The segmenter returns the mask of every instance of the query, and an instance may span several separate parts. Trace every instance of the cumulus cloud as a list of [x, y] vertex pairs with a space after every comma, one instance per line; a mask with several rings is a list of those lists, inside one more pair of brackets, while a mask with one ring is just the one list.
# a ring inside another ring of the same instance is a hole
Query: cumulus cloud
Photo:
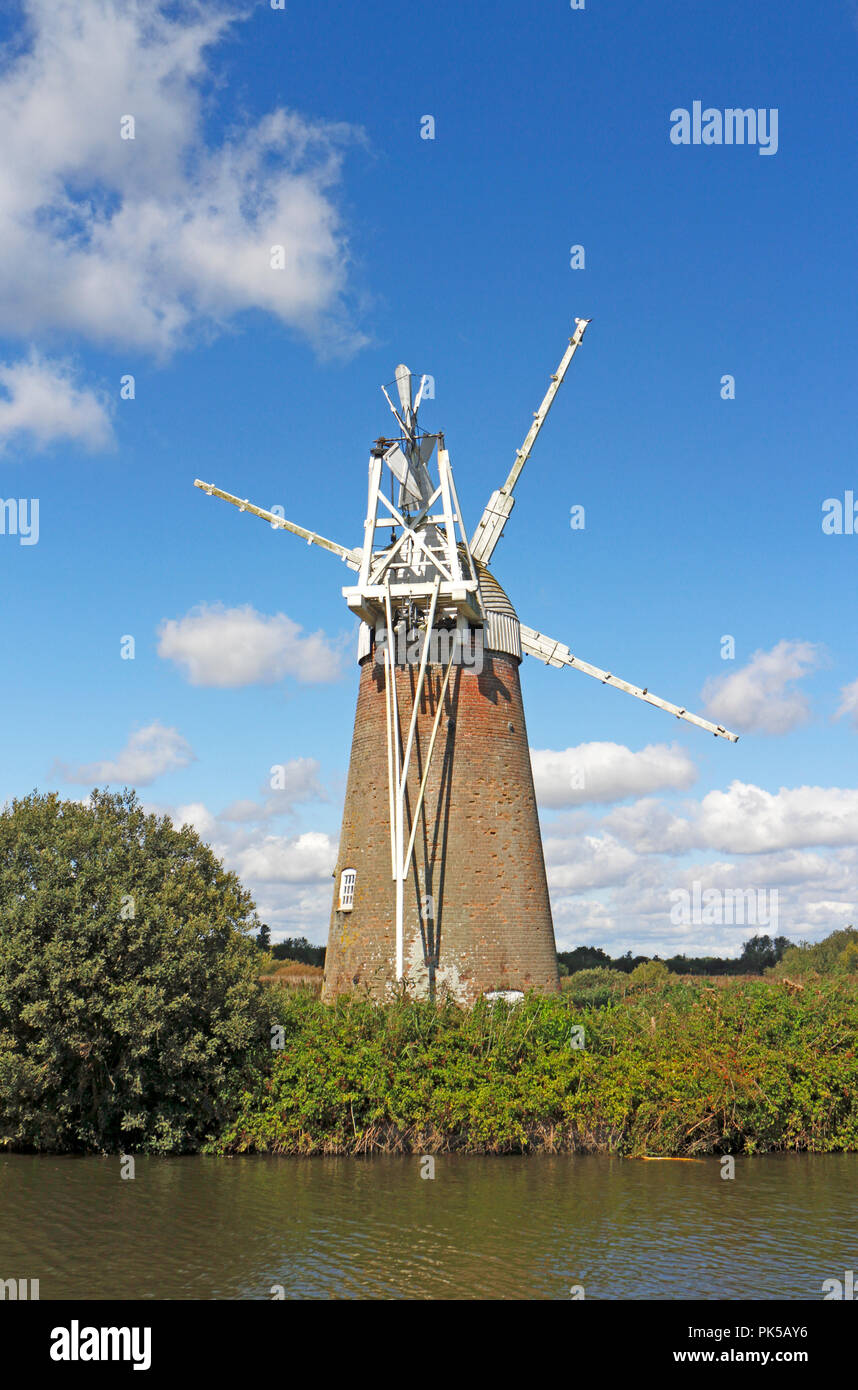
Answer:
[[[180, 806], [171, 812], [171, 818], [177, 826], [191, 825], [203, 840], [209, 841], [217, 829], [217, 819], [207, 807], [201, 801]], [[146, 809], [157, 810], [154, 806]]]
[[693, 827], [694, 809], [689, 809], [688, 815], [684, 816], [665, 807], [663, 803], [653, 798], [644, 798], [627, 807], [618, 808], [603, 818], [602, 825], [624, 843], [632, 847], [640, 854], [666, 853], [676, 855], [694, 847], [697, 843]]
[[324, 832], [307, 831], [293, 837], [267, 835], [235, 852], [233, 856], [236, 871], [249, 881], [267, 884], [276, 883], [307, 884], [318, 882], [330, 883], [336, 859], [337, 842]]
[[14, 437], [24, 435], [40, 449], [59, 439], [68, 439], [96, 450], [110, 447], [114, 442], [108, 406], [102, 395], [75, 383], [72, 369], [67, 363], [42, 357], [32, 349], [28, 358], [13, 362], [0, 363], [0, 447]]
[[530, 750], [537, 798], [541, 806], [552, 808], [619, 801], [631, 795], [641, 795], [660, 789], [686, 789], [697, 779], [696, 767], [688, 755], [676, 745], [654, 744], [635, 752], [622, 745], [609, 742], [591, 742], [563, 750]]
[[[858, 788], [787, 786], [774, 792], [736, 780], [727, 787], [670, 806], [651, 796], [601, 813], [578, 810], [550, 819], [545, 829], [544, 846], [558, 944], [563, 950], [581, 944], [598, 945], [616, 955], [631, 949], [633, 953], [738, 955], [746, 939], [757, 931], [785, 935], [792, 940], [815, 940], [849, 923], [858, 924]], [[713, 889], [725, 895], [723, 920], [672, 922], [676, 890], [692, 891], [696, 882], [703, 893]], [[729, 917], [729, 894], [734, 904], [744, 901], [746, 914]]]
[[261, 790], [268, 793], [262, 802], [246, 799], [238, 799], [219, 813], [218, 819], [225, 822], [242, 823], [253, 823], [279, 816], [293, 814], [296, 805], [311, 801], [326, 801], [328, 797], [319, 780], [320, 765], [315, 758], [296, 758], [281, 764], [272, 765], [268, 784]]
[[747, 665], [727, 675], [711, 679], [703, 686], [706, 716], [740, 732], [783, 734], [807, 722], [810, 717], [810, 706], [806, 695], [795, 688], [795, 683], [819, 664], [820, 652], [816, 645], [808, 642], [781, 640], [770, 651], [756, 650]]
[[697, 833], [702, 843], [711, 847], [742, 853], [776, 850], [796, 847], [849, 845], [858, 843], [858, 789], [814, 787], [782, 788], [774, 794], [755, 786], [734, 781], [726, 791], [713, 790], [703, 798], [697, 818]]
[[[590, 888], [551, 886], [552, 907], [559, 948], [568, 949], [580, 944], [599, 945], [615, 956], [629, 950], [636, 954], [738, 955], [748, 937], [760, 931], [794, 940], [815, 940], [858, 919], [855, 884], [858, 879], [858, 849], [851, 847], [824, 852], [791, 851], [743, 856], [736, 862], [723, 858], [680, 864], [674, 859], [641, 858], [614, 883]], [[674, 922], [670, 916], [678, 888], [692, 894], [695, 883], [700, 885], [700, 896], [712, 890], [724, 894], [722, 919]], [[578, 847], [582, 871], [586, 871], [588, 853], [592, 856], [594, 876], [604, 848], [594, 839]]]
[[260, 918], [270, 926], [274, 943], [286, 937], [305, 936], [312, 942], [326, 945], [334, 886], [329, 873], [321, 884], [315, 885], [282, 884], [273, 889], [261, 884], [254, 892]]
[[576, 891], [601, 887], [622, 882], [636, 865], [637, 856], [608, 835], [587, 835], [566, 840], [549, 836], [544, 841], [547, 873], [550, 890]]
[[231, 608], [218, 603], [200, 605], [182, 618], [166, 620], [160, 625], [158, 655], [175, 662], [192, 685], [234, 688], [260, 683], [270, 684], [291, 675], [303, 683], [329, 682], [338, 679], [342, 672], [340, 654], [322, 632], [304, 634], [302, 626], [284, 614], [263, 615], [249, 605]]
[[685, 814], [672, 812], [650, 799], [609, 813], [601, 823], [616, 837], [642, 854], [661, 853], [676, 855], [697, 848], [748, 854], [796, 848], [858, 844], [858, 789], [830, 787], [782, 788], [776, 793], [736, 780], [725, 790], [716, 789], [706, 794], [697, 805], [686, 808]]
[[858, 678], [855, 681], [841, 688], [841, 702], [836, 714], [837, 719], [848, 716], [853, 727], [858, 731]]
[[75, 766], [59, 762], [55, 763], [55, 773], [69, 783], [89, 785], [119, 783], [134, 786], [146, 786], [165, 773], [183, 769], [196, 759], [190, 746], [176, 728], [166, 727], [156, 721], [132, 733], [125, 747], [115, 757]]
[[308, 119], [279, 107], [255, 123], [236, 124], [220, 137], [211, 135], [206, 98], [213, 82], [212, 49], [253, 7], [232, 3], [210, 6], [190, 0], [77, 0], [73, 6], [51, 0], [22, 0], [25, 22], [20, 43], [0, 74], [0, 333], [31, 336], [46, 330], [72, 331], [92, 340], [167, 354], [200, 328], [216, 331], [242, 310], [264, 310], [334, 351], [354, 349], [362, 340], [349, 324], [343, 298], [348, 260], [347, 237], [335, 201], [344, 149], [362, 136], [351, 127]]

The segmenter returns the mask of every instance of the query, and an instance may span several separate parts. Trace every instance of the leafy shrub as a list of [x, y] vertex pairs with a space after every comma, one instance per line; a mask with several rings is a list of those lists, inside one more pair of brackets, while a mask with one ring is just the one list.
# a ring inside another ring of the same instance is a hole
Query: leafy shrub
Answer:
[[637, 965], [629, 976], [629, 982], [632, 987], [656, 987], [666, 984], [670, 978], [670, 973], [667, 967], [661, 960], [651, 960]]
[[574, 1004], [598, 1006], [606, 1004], [626, 987], [628, 977], [617, 970], [601, 967], [576, 971], [563, 984], [564, 993]]
[[[529, 997], [516, 1006], [479, 1004], [472, 1010], [399, 1000], [385, 1007], [345, 995], [331, 1007], [305, 995], [284, 993], [279, 1005], [285, 1045], [244, 1092], [241, 1114], [213, 1147], [225, 1152], [344, 1153], [452, 1151], [490, 1153], [567, 1150], [657, 1154], [858, 1149], [858, 989], [852, 977], [794, 992], [773, 981], [732, 982], [720, 988], [677, 981], [657, 995], [635, 991], [617, 995], [607, 1007], [578, 1006], [569, 996]], [[576, 1045], [573, 1030], [583, 1029], [583, 1048]]]
[[838, 958], [840, 968], [844, 973], [851, 974], [858, 973], [858, 940], [853, 940], [846, 947]]
[[803, 942], [786, 950], [775, 973], [779, 977], [810, 974], [833, 975], [852, 970], [851, 962], [855, 954], [847, 954], [851, 947], [858, 947], [858, 931], [852, 926], [832, 933], [821, 941], [814, 944]]
[[236, 1093], [267, 1040], [266, 998], [258, 983], [259, 951], [247, 933], [257, 924], [251, 899], [188, 825], [177, 830], [167, 818], [144, 814], [133, 792], [116, 795], [95, 791], [86, 805], [34, 793], [0, 814], [0, 1142], [40, 1150], [71, 1150], [175, 1152], [194, 1149], [224, 1126], [232, 1113]]

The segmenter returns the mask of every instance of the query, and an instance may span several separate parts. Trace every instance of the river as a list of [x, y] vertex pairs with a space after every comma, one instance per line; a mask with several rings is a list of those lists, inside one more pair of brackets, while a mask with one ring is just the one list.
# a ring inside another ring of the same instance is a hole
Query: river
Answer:
[[688, 1162], [633, 1161], [600, 1156], [437, 1157], [431, 1179], [421, 1158], [136, 1158], [133, 1178], [123, 1178], [121, 1158], [24, 1156], [0, 1155], [0, 1279], [38, 1279], [40, 1299], [502, 1298], [568, 1300], [578, 1288], [587, 1299], [822, 1299], [822, 1282], [858, 1268], [858, 1155], [782, 1155], [736, 1160], [734, 1178], [724, 1180], [719, 1158]]

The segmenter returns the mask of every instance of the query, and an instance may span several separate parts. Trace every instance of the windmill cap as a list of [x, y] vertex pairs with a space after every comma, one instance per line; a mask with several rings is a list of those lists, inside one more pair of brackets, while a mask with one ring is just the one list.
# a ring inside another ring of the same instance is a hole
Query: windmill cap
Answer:
[[[504, 615], [518, 622], [518, 615], [510, 599], [498, 581], [482, 562], [475, 560], [474, 562], [478, 577], [484, 606], [487, 611]], [[463, 553], [465, 547], [460, 547]]]
[[[519, 663], [522, 659], [522, 651], [519, 619], [515, 609], [506, 593], [491, 572], [480, 561], [474, 561], [480, 584], [480, 589], [487, 620], [484, 632], [484, 640], [486, 651], [514, 657]], [[359, 664], [370, 655], [372, 648], [372, 635], [370, 626], [365, 622], [360, 623], [357, 657]], [[459, 546], [460, 550], [464, 557], [464, 546]]]

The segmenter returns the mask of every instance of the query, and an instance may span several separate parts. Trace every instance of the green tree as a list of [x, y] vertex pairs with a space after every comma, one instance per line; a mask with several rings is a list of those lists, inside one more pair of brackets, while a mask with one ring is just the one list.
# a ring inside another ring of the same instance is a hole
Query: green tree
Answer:
[[838, 962], [840, 966], [846, 973], [853, 974], [858, 973], [858, 941], [853, 940], [847, 945], [838, 958]]
[[659, 986], [667, 983], [670, 977], [670, 973], [665, 963], [657, 959], [640, 962], [630, 973], [629, 979], [631, 986]]
[[610, 958], [604, 950], [600, 948], [585, 946], [580, 946], [568, 951], [558, 952], [558, 963], [566, 965], [569, 975], [582, 970], [610, 966], [611, 962]]
[[133, 792], [114, 794], [95, 790], [86, 805], [34, 793], [0, 814], [0, 1141], [39, 1150], [71, 1150], [177, 1152], [195, 1149], [218, 1131], [236, 1102], [241, 1079], [266, 1037], [265, 997], [257, 981], [258, 951], [248, 932], [258, 924], [251, 898], [189, 826], [176, 829], [168, 818], [145, 814]]
[[282, 961], [294, 961], [319, 967], [324, 967], [326, 951], [326, 947], [313, 945], [304, 937], [298, 938], [288, 937], [273, 947], [272, 954], [274, 959]]
[[738, 962], [739, 972], [756, 973], [762, 974], [765, 969], [773, 968], [780, 960], [791, 943], [784, 937], [778, 937], [773, 940], [767, 933], [750, 938], [745, 942]]
[[834, 975], [845, 969], [851, 974], [849, 948], [854, 944], [858, 944], [858, 930], [850, 926], [831, 933], [820, 941], [814, 944], [805, 941], [789, 947], [784, 953], [779, 965], [778, 973], [783, 976], [806, 973], [818, 973], [822, 975]]

